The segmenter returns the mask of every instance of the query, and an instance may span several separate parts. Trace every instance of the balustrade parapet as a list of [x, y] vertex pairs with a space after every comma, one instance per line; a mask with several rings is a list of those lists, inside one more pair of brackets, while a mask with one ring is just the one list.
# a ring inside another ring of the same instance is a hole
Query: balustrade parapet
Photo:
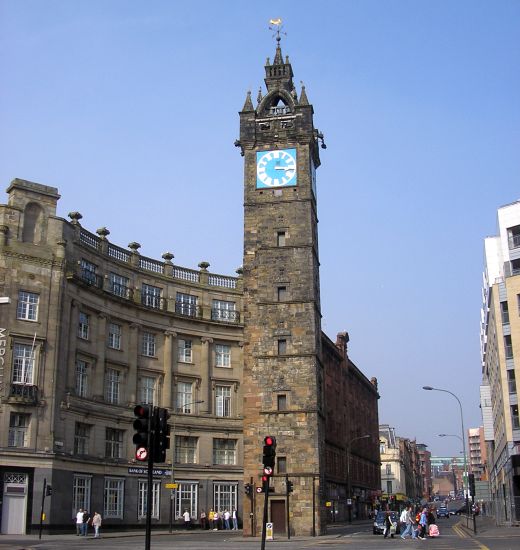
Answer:
[[198, 270], [192, 269], [173, 264], [174, 256], [170, 251], [162, 255], [163, 261], [141, 255], [137, 252], [140, 243], [132, 242], [128, 245], [130, 250], [120, 247], [108, 241], [107, 237], [111, 232], [104, 227], [97, 230], [97, 235], [85, 229], [79, 223], [80, 213], [71, 213], [74, 217], [70, 225], [79, 233], [77, 243], [89, 250], [94, 251], [98, 254], [128, 265], [129, 267], [169, 278], [216, 288], [240, 291], [242, 285], [239, 281], [242, 277], [241, 271], [237, 269], [238, 277], [218, 274], [208, 272], [209, 262], [200, 262]]

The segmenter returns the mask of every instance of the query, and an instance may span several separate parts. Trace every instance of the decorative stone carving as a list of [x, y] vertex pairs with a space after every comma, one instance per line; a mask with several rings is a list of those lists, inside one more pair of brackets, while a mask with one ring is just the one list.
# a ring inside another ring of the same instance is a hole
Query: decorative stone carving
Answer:
[[111, 233], [110, 232], [106, 227], [102, 227], [98, 229], [97, 228], [96, 232], [99, 236], [101, 240], [106, 240], [107, 236]]
[[71, 218], [71, 222], [74, 226], [75, 225], [79, 224], [79, 219], [80, 221], [83, 217], [81, 213], [76, 211], [72, 212], [71, 211], [68, 215], [69, 218]]

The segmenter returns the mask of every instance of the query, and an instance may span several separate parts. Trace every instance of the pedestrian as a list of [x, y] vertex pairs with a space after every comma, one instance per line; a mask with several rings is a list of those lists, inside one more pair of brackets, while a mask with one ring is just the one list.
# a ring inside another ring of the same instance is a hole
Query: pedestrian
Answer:
[[214, 529], [212, 530], [216, 531], [219, 529], [219, 525], [220, 517], [218, 510], [215, 510], [214, 513]]
[[82, 534], [83, 527], [83, 509], [79, 508], [78, 512], [77, 512], [75, 520], [76, 522], [76, 535], [79, 536]]
[[99, 532], [102, 522], [102, 518], [100, 514], [98, 512], [94, 512], [94, 515], [92, 519], [92, 525], [94, 528], [94, 538], [98, 538], [100, 537]]
[[208, 518], [209, 520], [209, 528], [210, 530], [214, 530], [214, 512], [212, 508], [211, 508], [209, 512]]
[[421, 529], [418, 536], [421, 540], [425, 539], [427, 527], [428, 509], [425, 507], [422, 512], [420, 518], [419, 524]]
[[202, 530], [206, 530], [206, 520], [207, 522], [206, 514], [204, 510], [201, 510], [200, 515], [200, 522], [201, 528]]
[[233, 530], [238, 530], [238, 517], [237, 513], [236, 508], [233, 508], [232, 512]]
[[226, 509], [223, 514], [224, 525], [224, 529], [227, 530], [231, 529], [230, 528], [230, 524], [229, 519], [230, 521], [230, 514], [228, 510]]
[[411, 511], [413, 507], [407, 506], [403, 511], [401, 515], [401, 521], [404, 525], [404, 530], [402, 531], [401, 538], [404, 540], [408, 534], [412, 539], [413, 535], [413, 520]]
[[186, 529], [190, 530], [190, 521], [191, 519], [189, 511], [186, 508], [183, 514], [182, 513], [184, 521], [184, 522]]
[[82, 523], [83, 521], [82, 530], [82, 535], [86, 537], [88, 532], [88, 523], [90, 519], [90, 515], [88, 511], [89, 510], [84, 510], [83, 514]]
[[392, 523], [390, 511], [386, 511], [385, 515], [384, 526], [384, 538], [386, 538], [390, 534], [391, 538], [394, 538], [394, 534], [392, 531]]

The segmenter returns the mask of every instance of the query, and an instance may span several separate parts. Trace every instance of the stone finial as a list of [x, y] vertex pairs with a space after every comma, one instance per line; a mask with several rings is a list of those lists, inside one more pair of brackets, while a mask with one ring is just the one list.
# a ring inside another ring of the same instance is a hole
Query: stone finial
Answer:
[[207, 271], [207, 270], [210, 265], [211, 264], [205, 261], [203, 261], [199, 263], [198, 266], [201, 270], [202, 271]]
[[170, 264], [172, 264], [172, 259], [174, 258], [174, 254], [170, 252], [165, 252], [162, 256], [162, 257], [165, 261], [165, 263]]
[[110, 232], [106, 227], [102, 227], [98, 229], [97, 228], [96, 233], [99, 235], [102, 240], [106, 240], [107, 236], [111, 233]]
[[83, 216], [82, 216], [80, 212], [74, 211], [75, 212], [70, 212], [68, 215], [69, 218], [71, 218], [71, 223], [75, 225], [79, 223], [79, 220], [81, 220]]
[[305, 89], [305, 86], [303, 82], [301, 82], [301, 86], [302, 86], [299, 100], [299, 104], [302, 105], [309, 105], [309, 103]]
[[254, 111], [253, 102], [252, 104], [251, 96], [251, 92], [252, 91], [248, 90], [243, 108], [242, 107], [242, 112], [249, 112]]
[[261, 86], [258, 91], [257, 99], [257, 103], [260, 104], [260, 102], [261, 102], [263, 98]]
[[243, 267], [241, 266], [239, 266], [236, 270], [235, 272], [237, 273], [240, 278], [243, 274]]
[[270, 66], [270, 59], [271, 58], [267, 57], [266, 62], [266, 66]]
[[141, 246], [139, 243], [135, 242], [132, 242], [128, 244], [128, 248], [132, 251], [133, 254], [138, 254], [138, 249], [142, 247]]
[[378, 388], [378, 381], [376, 377], [372, 377], [370, 380], [371, 384], [375, 387], [376, 391]]

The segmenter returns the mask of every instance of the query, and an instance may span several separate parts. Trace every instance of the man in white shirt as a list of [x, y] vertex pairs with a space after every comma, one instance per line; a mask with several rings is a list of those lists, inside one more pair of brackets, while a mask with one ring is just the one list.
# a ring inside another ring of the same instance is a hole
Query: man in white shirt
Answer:
[[404, 525], [405, 523], [405, 528], [400, 537], [404, 540], [408, 534], [412, 539], [413, 527], [413, 521], [411, 513], [411, 506], [407, 506], [403, 511], [401, 515], [400, 520]]
[[186, 528], [189, 529], [190, 527], [190, 514], [188, 510], [186, 508], [183, 514], [183, 515], [183, 516]]
[[83, 525], [83, 510], [84, 509], [80, 508], [77, 513], [76, 516], [76, 533], [78, 537], [82, 533]]

